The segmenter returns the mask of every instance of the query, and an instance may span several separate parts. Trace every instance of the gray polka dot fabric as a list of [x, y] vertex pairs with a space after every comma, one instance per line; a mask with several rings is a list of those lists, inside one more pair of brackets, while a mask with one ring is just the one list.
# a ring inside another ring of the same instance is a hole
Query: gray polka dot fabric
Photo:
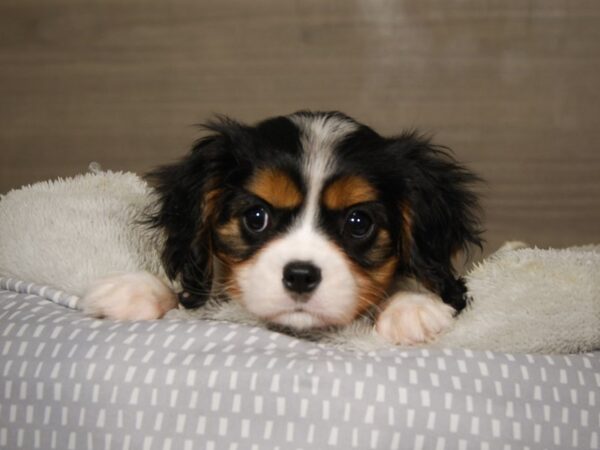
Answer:
[[505, 354], [464, 350], [395, 349], [368, 353], [350, 352], [243, 325], [209, 321], [168, 320], [145, 322], [118, 322], [93, 320], [70, 308], [77, 300], [59, 291], [5, 279], [0, 281], [0, 449], [139, 449], [150, 450], [369, 449], [599, 449], [600, 426], [600, 353], [561, 356]]

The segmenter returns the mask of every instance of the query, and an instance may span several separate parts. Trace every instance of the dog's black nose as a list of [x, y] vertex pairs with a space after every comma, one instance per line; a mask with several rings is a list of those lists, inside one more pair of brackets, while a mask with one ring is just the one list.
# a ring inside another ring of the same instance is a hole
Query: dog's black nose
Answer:
[[293, 261], [286, 265], [283, 270], [283, 284], [287, 290], [297, 293], [307, 293], [312, 291], [317, 287], [321, 280], [321, 270], [309, 261]]

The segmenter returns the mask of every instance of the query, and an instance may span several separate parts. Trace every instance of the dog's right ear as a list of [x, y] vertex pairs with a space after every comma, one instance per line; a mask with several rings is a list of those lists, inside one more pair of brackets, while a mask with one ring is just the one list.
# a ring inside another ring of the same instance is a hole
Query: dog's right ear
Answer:
[[163, 232], [165, 238], [162, 253], [162, 263], [168, 277], [181, 283], [183, 290], [179, 297], [182, 305], [187, 308], [195, 308], [203, 305], [210, 297], [213, 278], [213, 230], [228, 169], [235, 166], [237, 145], [248, 128], [227, 118], [220, 118], [203, 127], [214, 133], [197, 141], [188, 155], [175, 164], [161, 167], [145, 175], [158, 197], [156, 202], [147, 213], [147, 223]]

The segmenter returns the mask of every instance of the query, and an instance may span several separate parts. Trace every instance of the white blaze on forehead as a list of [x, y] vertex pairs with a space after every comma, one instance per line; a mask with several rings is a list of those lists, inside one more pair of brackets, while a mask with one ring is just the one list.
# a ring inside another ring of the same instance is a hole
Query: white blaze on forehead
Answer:
[[[303, 152], [302, 175], [307, 185], [307, 192], [304, 208], [295, 225], [286, 233], [262, 248], [253, 260], [236, 271], [235, 276], [241, 291], [240, 299], [249, 311], [268, 321], [300, 329], [329, 325], [346, 324], [353, 319], [359, 305], [358, 286], [345, 254], [316, 228], [320, 195], [327, 177], [331, 175], [335, 167], [335, 148], [343, 138], [358, 128], [357, 124], [341, 116], [322, 114], [323, 115], [295, 114], [288, 117], [301, 131], [301, 143]], [[282, 279], [285, 266], [292, 261], [307, 261], [318, 267], [323, 278], [307, 302], [297, 303], [283, 285]]]
[[288, 117], [301, 131], [301, 142], [303, 149], [303, 161], [302, 166], [303, 174], [307, 183], [307, 193], [305, 209], [299, 222], [302, 227], [312, 227], [317, 216], [319, 196], [326, 178], [332, 173], [335, 161], [334, 148], [345, 137], [357, 129], [357, 124], [349, 119], [340, 116], [323, 114], [314, 116], [310, 115], [295, 114]]

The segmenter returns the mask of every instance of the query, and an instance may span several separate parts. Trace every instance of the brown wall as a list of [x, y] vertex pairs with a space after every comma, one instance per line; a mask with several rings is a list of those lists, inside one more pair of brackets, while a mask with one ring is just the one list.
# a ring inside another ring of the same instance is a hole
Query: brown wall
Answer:
[[460, 158], [488, 180], [485, 197], [488, 252], [507, 239], [522, 239], [538, 245], [561, 246], [600, 240], [600, 1], [454, 1], [330, 0], [288, 1], [110, 0], [3, 0], [0, 5], [0, 192], [38, 180], [84, 172], [90, 161], [99, 161], [105, 168], [141, 171], [181, 156], [198, 133], [192, 125], [219, 111], [250, 123], [268, 115], [288, 113], [298, 109], [339, 109], [387, 134], [414, 127], [435, 135], [436, 141], [452, 147]]

